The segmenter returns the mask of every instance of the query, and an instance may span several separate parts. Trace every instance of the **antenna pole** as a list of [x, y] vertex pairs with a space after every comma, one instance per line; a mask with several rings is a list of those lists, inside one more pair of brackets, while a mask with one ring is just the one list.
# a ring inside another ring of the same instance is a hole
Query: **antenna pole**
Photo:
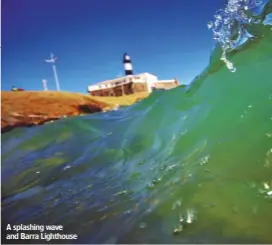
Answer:
[[44, 91], [48, 91], [47, 82], [45, 79], [41, 81], [43, 82], [42, 83]]
[[55, 82], [56, 84], [57, 91], [60, 91], [60, 86], [58, 77], [56, 67], [56, 66], [53, 62], [52, 66], [54, 75]]
[[50, 60], [44, 60], [48, 63], [51, 63], [52, 65], [54, 77], [57, 91], [60, 91], [60, 85], [58, 76], [56, 66], [56, 59], [53, 54], [54, 53], [50, 53]]

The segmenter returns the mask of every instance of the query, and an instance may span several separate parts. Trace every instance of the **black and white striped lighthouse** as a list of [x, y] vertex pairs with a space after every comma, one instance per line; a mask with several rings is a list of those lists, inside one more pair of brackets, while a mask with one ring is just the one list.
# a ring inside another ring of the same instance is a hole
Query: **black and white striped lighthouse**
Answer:
[[130, 56], [126, 53], [124, 53], [123, 57], [123, 61], [125, 73], [125, 75], [133, 75], [133, 70], [131, 61]]

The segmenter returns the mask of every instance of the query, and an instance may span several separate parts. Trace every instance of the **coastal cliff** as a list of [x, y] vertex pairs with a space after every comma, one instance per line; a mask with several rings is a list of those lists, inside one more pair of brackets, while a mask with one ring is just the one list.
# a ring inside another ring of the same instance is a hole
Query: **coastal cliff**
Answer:
[[83, 114], [98, 112], [110, 109], [111, 106], [105, 102], [96, 100], [87, 95], [77, 93], [45, 91], [35, 91], [13, 92], [7, 92], [1, 91], [1, 109], [2, 113], [1, 120], [1, 132], [4, 133], [16, 127], [39, 125], [49, 121], [56, 120], [70, 116], [75, 116]]

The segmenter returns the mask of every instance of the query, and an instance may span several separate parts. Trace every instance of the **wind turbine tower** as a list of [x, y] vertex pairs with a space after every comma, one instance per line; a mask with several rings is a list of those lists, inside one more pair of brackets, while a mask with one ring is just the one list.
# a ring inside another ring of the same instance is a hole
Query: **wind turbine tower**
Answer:
[[45, 62], [52, 64], [53, 72], [56, 85], [57, 91], [60, 91], [60, 85], [57, 73], [56, 66], [56, 61], [57, 57], [56, 57], [51, 53], [50, 55], [50, 59], [49, 60], [45, 60]]

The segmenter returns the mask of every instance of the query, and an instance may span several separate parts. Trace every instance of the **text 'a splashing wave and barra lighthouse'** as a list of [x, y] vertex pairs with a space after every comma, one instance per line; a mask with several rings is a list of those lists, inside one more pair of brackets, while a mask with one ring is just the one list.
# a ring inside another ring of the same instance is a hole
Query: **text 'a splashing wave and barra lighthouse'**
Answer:
[[215, 20], [208, 23], [208, 28], [212, 30], [214, 38], [219, 44], [221, 46], [222, 50], [221, 60], [225, 63], [228, 69], [232, 72], [236, 71], [235, 65], [227, 59], [227, 54], [236, 49], [240, 47], [244, 44], [255, 36], [247, 30], [247, 27], [257, 24], [271, 25], [272, 21], [271, 13], [266, 16], [264, 12], [264, 8], [271, 0], [229, 0], [226, 5], [224, 9], [220, 9], [214, 16]]

